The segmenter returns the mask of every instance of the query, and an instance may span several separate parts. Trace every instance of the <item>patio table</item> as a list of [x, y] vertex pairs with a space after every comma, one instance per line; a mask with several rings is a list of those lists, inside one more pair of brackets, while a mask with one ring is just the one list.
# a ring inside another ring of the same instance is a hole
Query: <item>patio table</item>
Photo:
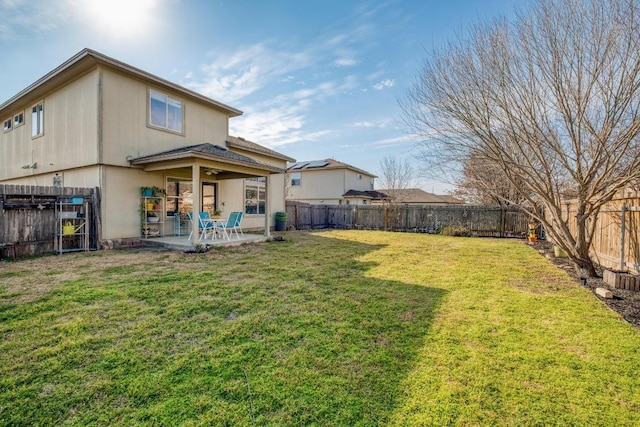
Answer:
[[[217, 240], [218, 231], [218, 225], [223, 225], [226, 221], [226, 219], [211, 218], [209, 219], [201, 219], [203, 228], [203, 230], [209, 230], [212, 226], [211, 236], [211, 240]], [[204, 239], [206, 241], [206, 234], [210, 234], [206, 232]], [[224, 235], [222, 235], [221, 239], [224, 239]]]

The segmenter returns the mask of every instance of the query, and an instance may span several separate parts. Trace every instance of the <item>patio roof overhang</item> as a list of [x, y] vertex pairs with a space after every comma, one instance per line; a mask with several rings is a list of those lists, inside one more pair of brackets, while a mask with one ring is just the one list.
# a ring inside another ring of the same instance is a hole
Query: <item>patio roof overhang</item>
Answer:
[[172, 169], [191, 168], [196, 165], [214, 172], [217, 180], [242, 178], [256, 176], [263, 176], [286, 173], [284, 169], [256, 161], [249, 157], [230, 151], [223, 147], [208, 143], [178, 148], [129, 160], [131, 165], [142, 166], [143, 170], [149, 172]]

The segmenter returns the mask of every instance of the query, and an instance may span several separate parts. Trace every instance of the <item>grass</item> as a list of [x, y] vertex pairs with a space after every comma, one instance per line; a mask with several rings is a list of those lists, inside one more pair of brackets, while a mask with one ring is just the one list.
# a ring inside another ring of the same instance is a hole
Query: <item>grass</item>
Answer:
[[59, 425], [371, 426], [486, 425], [640, 425], [640, 334], [583, 288], [521, 242], [379, 232], [333, 231], [320, 233], [287, 233], [288, 241], [214, 250], [205, 254], [186, 255], [172, 252], [104, 252], [47, 257], [0, 265], [0, 426]]

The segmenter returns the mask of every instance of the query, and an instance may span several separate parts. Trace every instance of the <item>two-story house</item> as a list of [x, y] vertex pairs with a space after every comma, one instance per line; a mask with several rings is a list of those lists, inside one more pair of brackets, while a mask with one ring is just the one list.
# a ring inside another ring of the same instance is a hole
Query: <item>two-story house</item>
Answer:
[[0, 135], [0, 184], [48, 185], [99, 188], [101, 193], [101, 240], [140, 237], [140, 188], [148, 185], [166, 189], [167, 198], [162, 220], [168, 223], [180, 212], [220, 209], [245, 212], [242, 228], [268, 230], [274, 223], [272, 212], [284, 210], [285, 172], [287, 162], [294, 159], [247, 140], [229, 136], [229, 119], [243, 114], [239, 110], [92, 50], [85, 49], [31, 85], [0, 105], [0, 122], [4, 125]]
[[332, 159], [306, 161], [290, 164], [287, 168], [288, 180], [286, 200], [296, 201], [313, 204], [370, 204], [374, 201], [383, 199], [387, 196], [374, 190], [374, 181], [376, 175], [342, 162]]

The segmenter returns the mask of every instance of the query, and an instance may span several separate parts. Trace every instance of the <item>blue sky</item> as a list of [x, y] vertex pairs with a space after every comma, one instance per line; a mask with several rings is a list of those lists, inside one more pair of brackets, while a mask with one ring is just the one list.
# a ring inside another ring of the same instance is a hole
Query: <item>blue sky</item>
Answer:
[[[0, 49], [2, 56], [0, 71], [0, 104], [84, 48], [88, 47], [242, 110], [245, 114], [230, 121], [230, 133], [259, 143], [302, 161], [331, 157], [378, 174], [380, 160], [388, 155], [412, 160], [416, 155], [416, 143], [401, 123], [398, 102], [415, 78], [421, 62], [430, 51], [478, 21], [485, 22], [501, 15], [511, 15], [517, 0], [391, 0], [387, 1], [311, 0], [265, 1], [251, 0], [0, 0]], [[446, 192], [451, 186], [423, 178], [417, 184], [428, 191]]]

